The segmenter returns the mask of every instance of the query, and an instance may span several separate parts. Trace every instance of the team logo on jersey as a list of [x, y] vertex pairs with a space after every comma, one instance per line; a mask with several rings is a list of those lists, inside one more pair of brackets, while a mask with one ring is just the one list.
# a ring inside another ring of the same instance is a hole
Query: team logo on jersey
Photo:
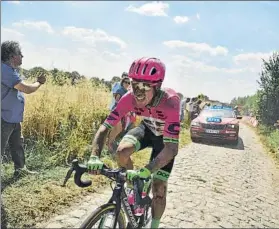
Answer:
[[176, 123], [172, 123], [168, 126], [167, 133], [168, 133], [172, 135], [179, 135], [180, 125], [180, 123], [178, 122], [174, 122]]
[[166, 114], [163, 113], [163, 111], [156, 110], [156, 114], [157, 113], [159, 119], [164, 120], [168, 117], [164, 115]]
[[134, 108], [136, 115], [141, 116], [141, 115], [144, 111], [144, 109], [135, 107]]
[[149, 117], [144, 117], [143, 121], [146, 125], [153, 133], [156, 136], [161, 136], [163, 133], [164, 128], [165, 124], [165, 122], [161, 120], [155, 118]]

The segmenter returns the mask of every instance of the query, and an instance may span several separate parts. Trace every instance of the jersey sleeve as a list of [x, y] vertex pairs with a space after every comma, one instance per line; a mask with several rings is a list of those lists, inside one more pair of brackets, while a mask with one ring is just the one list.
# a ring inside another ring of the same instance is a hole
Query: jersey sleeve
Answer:
[[171, 97], [166, 101], [167, 105], [166, 107], [167, 119], [165, 120], [165, 124], [163, 136], [163, 140], [164, 142], [179, 143], [180, 123], [180, 101], [178, 97]]
[[111, 112], [106, 119], [103, 124], [105, 126], [109, 129], [110, 129], [114, 126], [130, 111], [132, 111], [132, 98], [130, 93], [126, 93], [125, 95], [121, 97], [116, 106]]
[[2, 74], [1, 83], [5, 85], [10, 88], [14, 88], [14, 86], [21, 82], [22, 82], [21, 77], [20, 79], [19, 73], [15, 70], [11, 68], [3, 67], [2, 65]]

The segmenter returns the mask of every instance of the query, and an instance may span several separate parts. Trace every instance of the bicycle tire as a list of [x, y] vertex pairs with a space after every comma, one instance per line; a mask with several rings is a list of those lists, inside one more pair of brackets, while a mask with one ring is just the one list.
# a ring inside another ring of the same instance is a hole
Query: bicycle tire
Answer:
[[[87, 229], [92, 228], [93, 225], [100, 220], [101, 216], [103, 216], [103, 215], [111, 212], [115, 212], [116, 204], [104, 204], [96, 209], [96, 210], [89, 215], [81, 225], [79, 228], [82, 229]], [[124, 213], [122, 209], [121, 208], [119, 216], [117, 221], [119, 228], [126, 228], [126, 221]]]

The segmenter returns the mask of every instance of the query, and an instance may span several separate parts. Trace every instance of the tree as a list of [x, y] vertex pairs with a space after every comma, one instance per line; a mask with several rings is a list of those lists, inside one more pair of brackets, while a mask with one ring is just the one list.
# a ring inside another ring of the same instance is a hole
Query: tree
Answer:
[[201, 93], [202, 94], [200, 94], [197, 96], [199, 100], [200, 99], [204, 101], [210, 100], [209, 99], [209, 97]]
[[258, 82], [261, 89], [258, 94], [257, 104], [258, 106], [258, 110], [257, 114], [258, 114], [260, 120], [263, 124], [272, 125], [279, 119], [279, 52], [275, 52], [269, 59], [268, 61], [263, 60], [263, 68], [260, 74], [260, 79]]
[[116, 82], [120, 82], [121, 80], [121, 78], [117, 76], [113, 76], [113, 78], [111, 80], [111, 84], [114, 84]]
[[71, 85], [75, 85], [81, 78], [81, 76], [77, 71], [73, 71], [70, 75], [71, 79]]
[[57, 85], [62, 86], [67, 83], [67, 78], [68, 78], [66, 73], [62, 71], [57, 70], [59, 69], [54, 68], [54, 69], [50, 71], [52, 75], [52, 82]]
[[29, 72], [29, 77], [31, 78], [35, 78], [39, 76], [39, 75], [43, 73], [44, 74], [48, 74], [48, 71], [41, 67], [35, 67], [31, 68], [28, 72]]

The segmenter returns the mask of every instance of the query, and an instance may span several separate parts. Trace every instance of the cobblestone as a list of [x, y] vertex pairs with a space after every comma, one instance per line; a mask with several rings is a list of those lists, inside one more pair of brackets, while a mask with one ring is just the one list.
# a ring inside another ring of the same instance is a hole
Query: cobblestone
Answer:
[[[161, 222], [161, 228], [200, 228], [204, 227], [225, 228], [274, 227], [273, 228], [279, 227], [279, 195], [278, 184], [275, 184], [274, 179], [279, 181], [278, 171], [275, 166], [273, 161], [265, 153], [254, 132], [246, 126], [241, 125], [239, 145], [235, 147], [227, 145], [217, 145], [201, 143], [192, 143], [180, 151], [176, 159], [172, 174], [169, 179], [167, 202], [167, 206]], [[78, 227], [87, 215], [93, 210], [92, 206], [103, 204], [107, 201], [111, 194], [109, 188], [101, 193], [95, 193], [84, 198], [93, 205], [86, 208], [82, 208], [82, 204], [77, 205], [65, 210], [65, 214], [55, 217], [50, 221], [40, 225], [40, 227], [57, 228]]]

